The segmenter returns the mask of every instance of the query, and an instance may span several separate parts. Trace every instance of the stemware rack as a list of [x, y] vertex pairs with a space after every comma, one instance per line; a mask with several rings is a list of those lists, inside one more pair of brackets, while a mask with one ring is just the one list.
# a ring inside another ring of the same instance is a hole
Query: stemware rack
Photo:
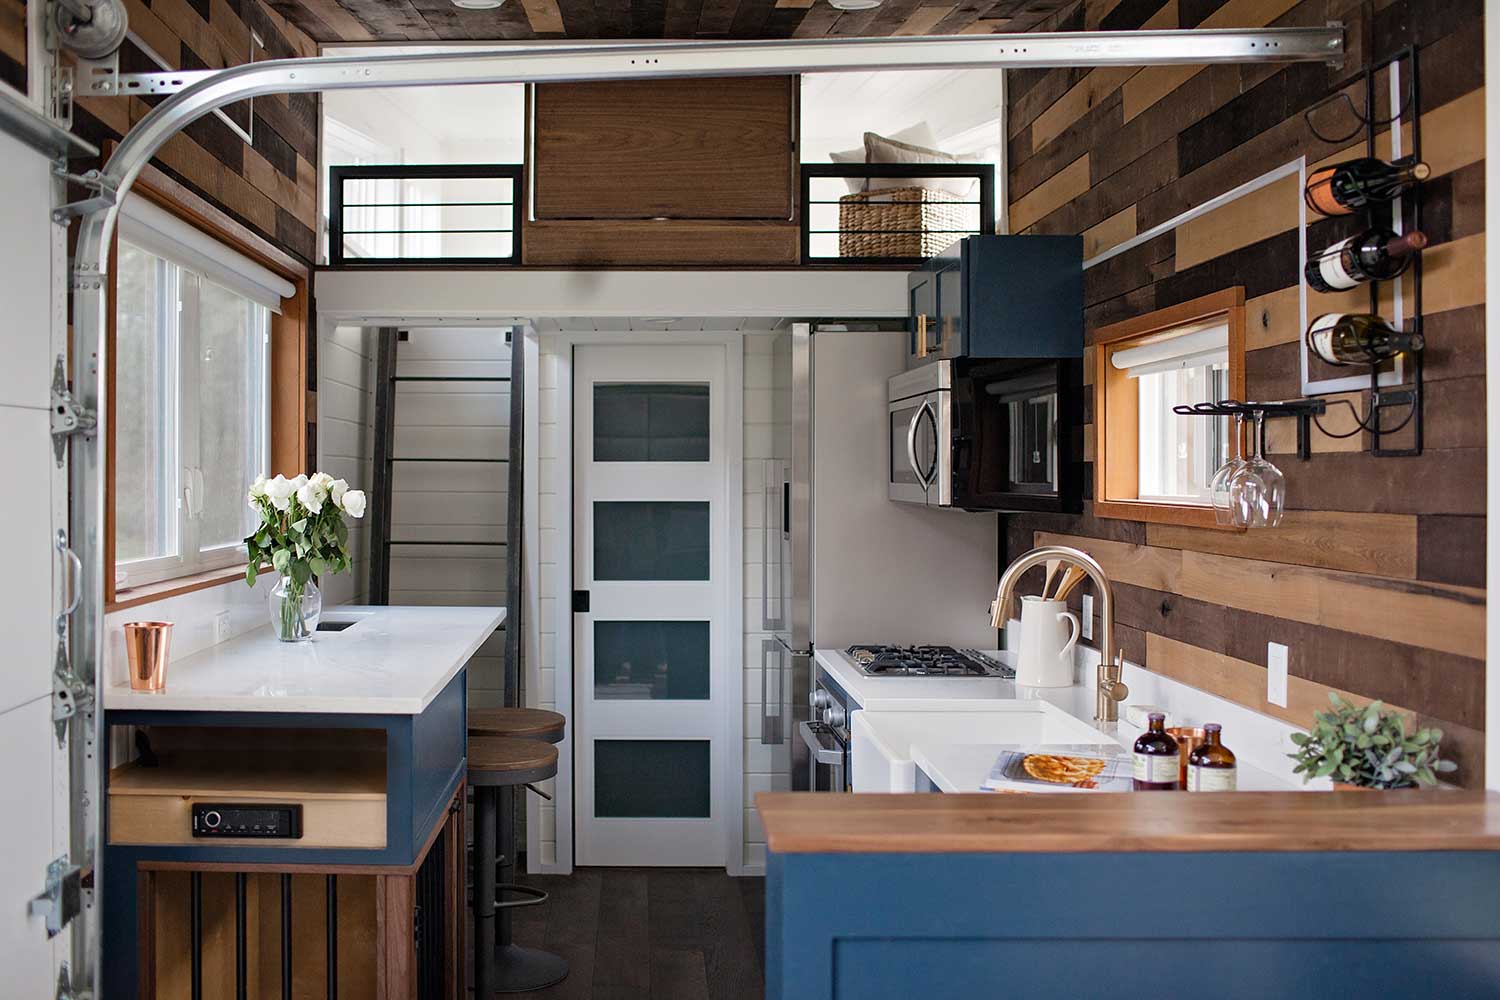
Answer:
[[[1410, 128], [1411, 148], [1403, 154], [1422, 159], [1417, 50], [1414, 44], [1364, 67], [1365, 112], [1361, 113], [1343, 89], [1311, 106], [1303, 113], [1309, 128], [1320, 140], [1337, 146], [1364, 132], [1367, 157], [1377, 157], [1378, 129], [1398, 126]], [[1381, 387], [1381, 364], [1369, 365], [1369, 402], [1363, 416], [1352, 402], [1343, 398], [1332, 401], [1348, 407], [1353, 416], [1355, 429], [1335, 434], [1317, 425], [1327, 437], [1344, 438], [1363, 432], [1371, 434], [1370, 455], [1378, 457], [1419, 456], [1423, 448], [1423, 350], [1404, 354], [1411, 375], [1405, 386]], [[1317, 396], [1271, 402], [1241, 402], [1232, 400], [1173, 407], [1178, 415], [1243, 416], [1250, 419], [1258, 412], [1269, 418], [1290, 417], [1297, 419], [1297, 454], [1302, 460], [1310, 459], [1310, 426], [1327, 411], [1327, 402]], [[1396, 201], [1369, 206], [1365, 218], [1370, 227], [1384, 226], [1402, 232], [1421, 231], [1421, 184], [1416, 185]], [[1376, 114], [1376, 75], [1387, 67], [1399, 72], [1404, 66], [1407, 85], [1388, 118], [1379, 118]], [[1312, 121], [1319, 109], [1342, 102], [1359, 125], [1344, 136], [1325, 136]], [[1422, 333], [1422, 254], [1417, 252], [1403, 277], [1410, 276], [1411, 333]], [[1381, 440], [1412, 424], [1412, 445], [1406, 448], [1386, 448]], [[1368, 283], [1370, 314], [1379, 315], [1382, 281]], [[1406, 413], [1395, 426], [1386, 426], [1381, 415], [1392, 408]], [[1409, 225], [1401, 226], [1403, 209], [1408, 210]]]
[[[1241, 417], [1254, 421], [1258, 414], [1266, 419], [1281, 418], [1295, 418], [1297, 422], [1297, 455], [1304, 460], [1311, 458], [1310, 439], [1310, 423], [1326, 411], [1326, 401], [1315, 397], [1291, 400], [1251, 402], [1228, 400], [1173, 406], [1173, 413], [1184, 416]], [[1260, 425], [1260, 451], [1265, 451], [1265, 429], [1263, 421]]]

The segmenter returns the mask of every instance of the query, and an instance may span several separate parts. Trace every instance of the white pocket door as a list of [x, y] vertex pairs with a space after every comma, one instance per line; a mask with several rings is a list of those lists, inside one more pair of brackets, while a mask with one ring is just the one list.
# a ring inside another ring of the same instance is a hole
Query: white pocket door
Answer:
[[580, 865], [720, 866], [725, 860], [720, 775], [732, 741], [727, 734], [727, 688], [739, 675], [727, 668], [725, 623], [728, 597], [725, 389], [726, 351], [720, 346], [579, 346], [574, 365], [574, 514], [575, 658], [576, 862]]

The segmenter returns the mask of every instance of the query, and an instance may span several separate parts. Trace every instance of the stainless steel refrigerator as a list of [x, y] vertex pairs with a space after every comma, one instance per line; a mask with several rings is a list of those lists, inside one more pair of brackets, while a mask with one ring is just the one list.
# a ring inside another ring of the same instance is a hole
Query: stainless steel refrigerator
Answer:
[[904, 322], [865, 322], [799, 322], [773, 335], [771, 380], [773, 405], [771, 453], [756, 484], [761, 510], [759, 538], [763, 569], [748, 628], [760, 634], [762, 744], [789, 744], [792, 788], [804, 791], [808, 780], [808, 748], [798, 736], [797, 725], [809, 719], [815, 648], [837, 648], [863, 642], [936, 643], [987, 649], [996, 645], [987, 612], [997, 577], [997, 515], [934, 510], [889, 501], [887, 487], [891, 447], [886, 379], [906, 368]]

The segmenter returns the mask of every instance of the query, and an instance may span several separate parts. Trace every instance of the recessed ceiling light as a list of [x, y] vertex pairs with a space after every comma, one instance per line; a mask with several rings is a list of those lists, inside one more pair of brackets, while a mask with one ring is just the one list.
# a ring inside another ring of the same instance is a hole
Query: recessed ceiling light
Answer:
[[492, 10], [503, 6], [505, 0], [450, 0], [453, 6], [465, 10]]
[[831, 6], [842, 11], [866, 11], [880, 7], [883, 0], [829, 0]]

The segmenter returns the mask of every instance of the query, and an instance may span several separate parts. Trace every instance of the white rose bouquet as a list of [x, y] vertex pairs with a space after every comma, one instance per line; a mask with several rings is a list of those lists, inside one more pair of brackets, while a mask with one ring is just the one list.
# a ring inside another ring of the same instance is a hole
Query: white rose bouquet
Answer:
[[281, 581], [272, 593], [273, 623], [281, 640], [309, 639], [321, 606], [320, 599], [307, 609], [309, 586], [316, 595], [312, 577], [344, 572], [349, 568], [347, 515], [358, 519], [365, 513], [366, 499], [362, 491], [350, 489], [345, 481], [320, 472], [310, 477], [301, 474], [290, 480], [281, 475], [269, 480], [259, 476], [249, 491], [249, 506], [259, 514], [262, 523], [244, 540], [248, 550], [247, 584], [254, 586], [261, 564], [268, 559]]

